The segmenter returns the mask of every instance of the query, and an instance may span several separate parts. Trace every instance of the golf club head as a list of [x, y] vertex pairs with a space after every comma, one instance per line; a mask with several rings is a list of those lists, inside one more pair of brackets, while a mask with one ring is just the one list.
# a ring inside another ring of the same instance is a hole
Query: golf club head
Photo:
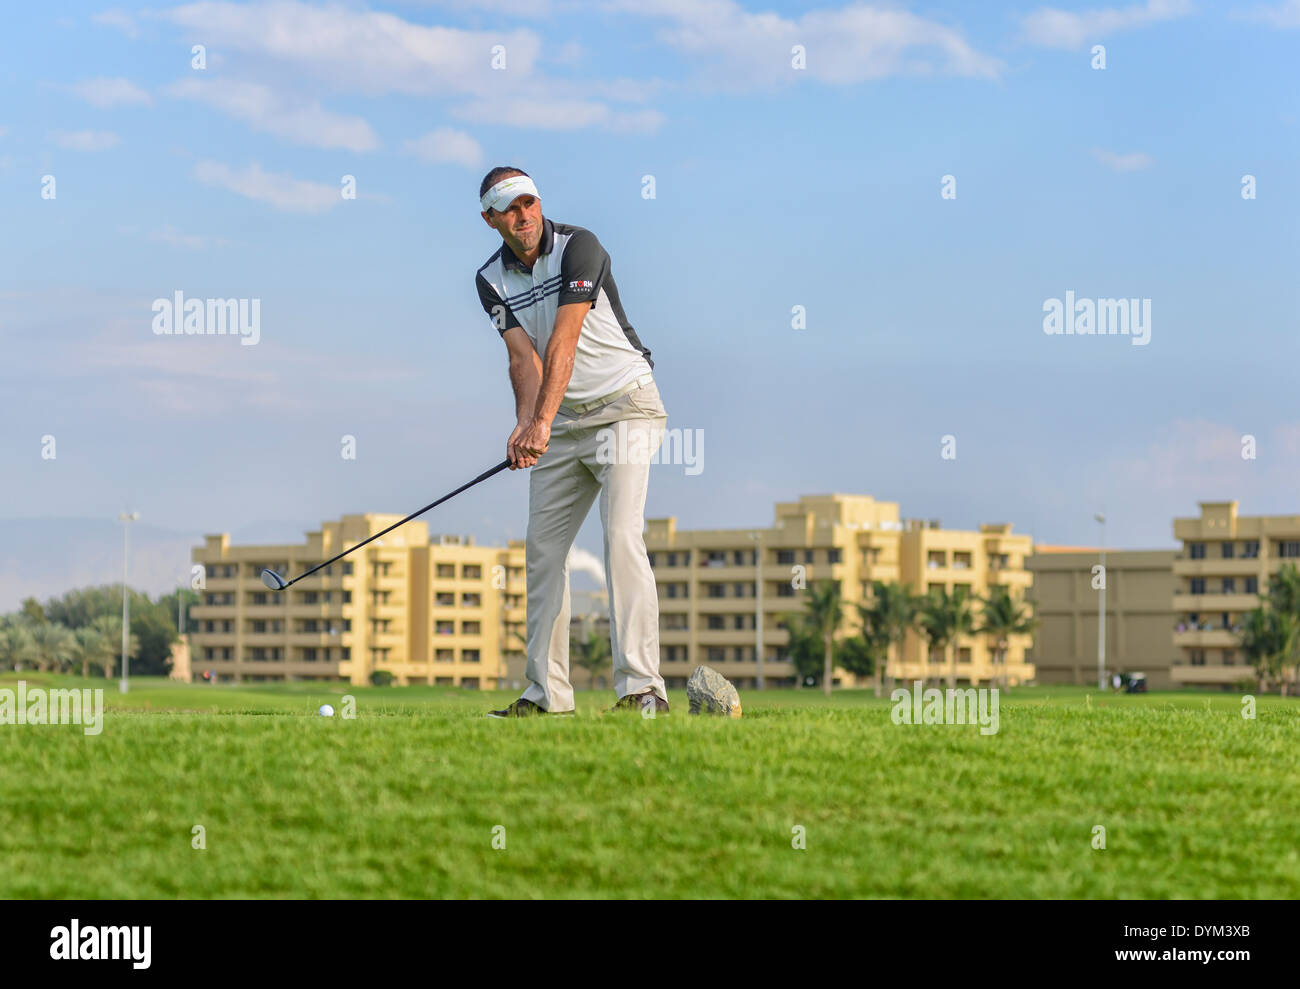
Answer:
[[279, 591], [285, 588], [287, 584], [276, 572], [268, 568], [262, 570], [261, 576], [262, 582], [270, 589]]

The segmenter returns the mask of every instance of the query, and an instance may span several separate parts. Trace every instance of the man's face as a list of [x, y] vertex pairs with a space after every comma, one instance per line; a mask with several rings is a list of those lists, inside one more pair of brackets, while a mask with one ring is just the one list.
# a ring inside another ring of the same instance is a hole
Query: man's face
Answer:
[[539, 245], [542, 233], [542, 216], [540, 199], [530, 194], [519, 195], [503, 212], [491, 211], [481, 213], [487, 223], [499, 232], [512, 251], [518, 256], [529, 253]]

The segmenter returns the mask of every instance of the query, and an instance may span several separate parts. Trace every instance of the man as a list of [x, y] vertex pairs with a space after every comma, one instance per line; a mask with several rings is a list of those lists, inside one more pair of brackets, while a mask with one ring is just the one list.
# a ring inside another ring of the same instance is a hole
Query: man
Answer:
[[632, 708], [648, 715], [668, 713], [666, 691], [659, 669], [657, 589], [642, 537], [650, 457], [661, 442], [667, 415], [653, 377], [650, 355], [625, 317], [606, 252], [589, 230], [543, 218], [539, 192], [529, 175], [515, 167], [497, 167], [488, 173], [480, 187], [481, 216], [502, 238], [501, 246], [476, 273], [480, 301], [507, 346], [517, 422], [506, 443], [512, 470], [531, 467], [527, 539], [527, 687], [519, 700], [489, 716], [500, 718], [573, 713], [574, 699], [569, 677], [570, 600], [567, 556], [582, 523], [598, 493], [603, 528], [616, 708]]

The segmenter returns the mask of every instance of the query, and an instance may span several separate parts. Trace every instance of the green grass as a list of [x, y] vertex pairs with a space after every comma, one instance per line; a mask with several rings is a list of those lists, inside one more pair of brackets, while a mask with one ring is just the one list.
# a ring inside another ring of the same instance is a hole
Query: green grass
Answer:
[[[685, 694], [673, 691], [673, 715], [646, 722], [634, 714], [598, 717], [614, 695], [580, 692], [577, 717], [496, 722], [481, 715], [515, 695], [444, 688], [353, 688], [312, 684], [207, 686], [138, 679], [124, 698], [110, 682], [28, 673], [28, 686], [105, 686], [106, 713], [103, 734], [88, 738], [78, 726], [0, 726], [0, 897], [972, 897], [1300, 897], [1300, 857], [1293, 840], [1300, 795], [1293, 781], [1300, 722], [1300, 702], [1261, 696], [1256, 720], [1244, 720], [1237, 695], [1189, 693], [1102, 696], [1084, 687], [1038, 687], [1003, 694], [998, 735], [982, 737], [974, 726], [900, 726], [890, 720], [891, 703], [859, 691], [839, 691], [829, 703], [815, 691], [744, 692], [745, 717], [738, 721], [686, 716]], [[317, 705], [355, 695], [356, 720], [317, 718]], [[206, 850], [191, 848], [193, 826], [206, 828]], [[1106, 827], [1106, 850], [1091, 848], [1095, 825]], [[792, 849], [794, 826], [806, 828], [806, 850]], [[492, 848], [495, 826], [505, 827], [505, 850]]]

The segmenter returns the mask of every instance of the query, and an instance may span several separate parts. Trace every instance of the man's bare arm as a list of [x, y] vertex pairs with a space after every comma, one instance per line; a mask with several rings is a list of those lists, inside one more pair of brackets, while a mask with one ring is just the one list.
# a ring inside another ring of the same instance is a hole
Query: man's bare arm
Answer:
[[548, 342], [539, 389], [532, 418], [548, 424], [553, 420], [561, 404], [572, 373], [577, 343], [585, 317], [591, 306], [591, 302], [579, 302], [558, 306], [553, 332]]
[[521, 327], [512, 327], [503, 334], [509, 353], [509, 373], [516, 400], [517, 424], [525, 426], [533, 419], [543, 375], [541, 360], [531, 340]]

